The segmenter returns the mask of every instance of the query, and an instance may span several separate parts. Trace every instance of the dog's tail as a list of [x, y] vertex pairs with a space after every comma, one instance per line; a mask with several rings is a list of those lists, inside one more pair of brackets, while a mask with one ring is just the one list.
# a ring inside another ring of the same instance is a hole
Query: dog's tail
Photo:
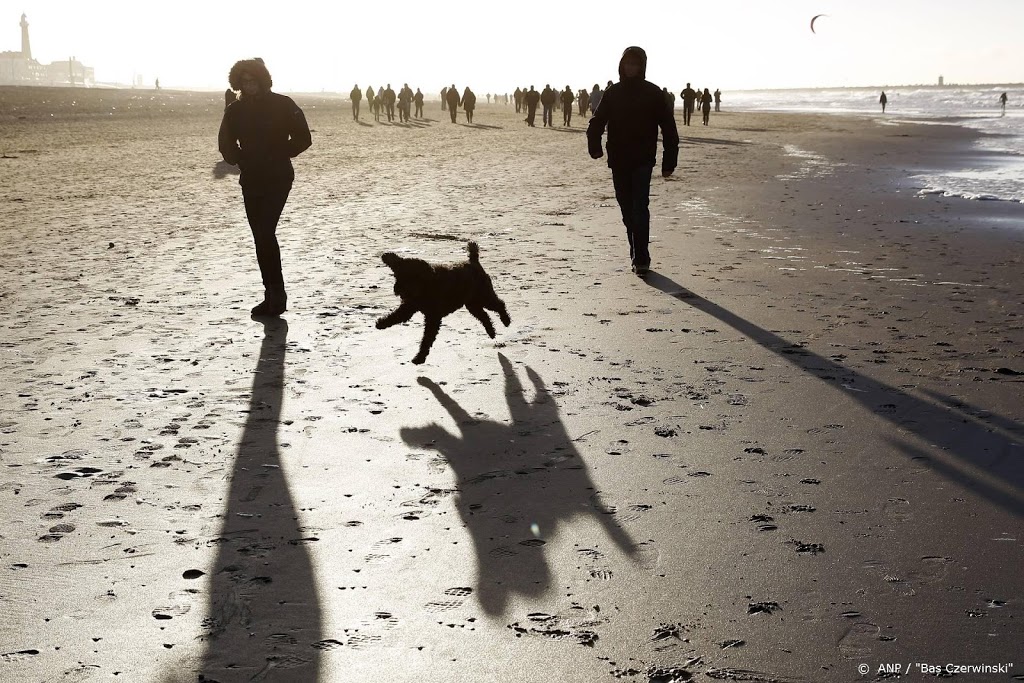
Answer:
[[475, 241], [469, 241], [467, 245], [467, 250], [469, 255], [469, 259], [471, 263], [479, 263], [479, 247]]

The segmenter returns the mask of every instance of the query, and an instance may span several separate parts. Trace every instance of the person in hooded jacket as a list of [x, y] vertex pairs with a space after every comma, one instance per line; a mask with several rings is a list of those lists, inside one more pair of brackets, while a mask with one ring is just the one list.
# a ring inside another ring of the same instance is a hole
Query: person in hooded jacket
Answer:
[[219, 150], [226, 162], [240, 168], [239, 178], [247, 217], [253, 235], [257, 258], [265, 290], [264, 300], [250, 311], [255, 316], [277, 316], [287, 310], [287, 298], [282, 271], [280, 250], [276, 235], [277, 226], [294, 180], [294, 172], [291, 160], [312, 145], [310, 130], [302, 111], [291, 98], [271, 91], [272, 83], [271, 75], [262, 60], [257, 58], [237, 61], [229, 71], [229, 82], [232, 88], [241, 92], [240, 98], [225, 109], [218, 136]]
[[357, 83], [350, 93], [350, 98], [352, 107], [353, 119], [358, 122], [360, 110], [360, 104], [362, 97], [362, 92]]
[[445, 96], [447, 104], [447, 108], [449, 112], [452, 124], [457, 122], [457, 111], [460, 100], [459, 94], [454, 84], [448, 88]]
[[423, 110], [424, 96], [419, 87], [416, 91], [413, 97], [413, 101], [415, 108], [415, 117], [418, 119], [423, 118]]
[[599, 107], [604, 92], [600, 89], [599, 85], [595, 83], [590, 94], [590, 100], [589, 104], [591, 113], [593, 115]]
[[468, 123], [472, 124], [476, 101], [476, 94], [467, 86], [464, 90], [462, 97], [459, 103], [464, 109]]
[[608, 136], [607, 145], [608, 165], [611, 169], [615, 194], [626, 230], [633, 270], [639, 277], [648, 274], [651, 260], [648, 244], [650, 219], [649, 200], [652, 171], [656, 163], [658, 133], [660, 128], [663, 143], [662, 176], [669, 177], [677, 165], [679, 137], [674, 117], [666, 104], [664, 93], [659, 87], [645, 79], [647, 56], [641, 48], [633, 46], [625, 49], [619, 64], [619, 82], [607, 88], [587, 130], [589, 154], [594, 160], [603, 157], [602, 138], [607, 126]]
[[571, 126], [572, 106], [575, 100], [575, 96], [570, 86], [567, 85], [564, 91], [560, 92], [560, 99], [562, 106], [563, 120], [563, 124], [566, 128]]
[[546, 84], [540, 96], [540, 100], [543, 110], [543, 126], [549, 126], [553, 127], [553, 111], [556, 100], [556, 92], [550, 88], [550, 84]]

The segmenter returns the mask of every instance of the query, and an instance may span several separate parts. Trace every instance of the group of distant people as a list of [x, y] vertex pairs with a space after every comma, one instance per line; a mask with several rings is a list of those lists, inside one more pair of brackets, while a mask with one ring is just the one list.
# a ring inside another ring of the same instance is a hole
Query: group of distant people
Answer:
[[[379, 122], [382, 114], [386, 116], [389, 122], [393, 121], [397, 110], [399, 122], [409, 122], [411, 117], [422, 118], [424, 95], [418, 87], [415, 94], [406, 82], [397, 94], [388, 83], [386, 88], [380, 87], [375, 93], [371, 85], [367, 89], [365, 95], [366, 101], [374, 116], [375, 120]], [[352, 108], [353, 119], [359, 121], [361, 102], [364, 94], [357, 83], [349, 94]], [[415, 113], [410, 112], [415, 106]]]

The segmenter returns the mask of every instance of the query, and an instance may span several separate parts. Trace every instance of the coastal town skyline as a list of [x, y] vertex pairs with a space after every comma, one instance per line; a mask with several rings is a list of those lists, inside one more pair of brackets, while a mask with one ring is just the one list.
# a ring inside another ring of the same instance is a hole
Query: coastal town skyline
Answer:
[[[556, 7], [547, 8], [542, 21], [525, 11], [502, 19], [499, 30], [488, 15], [459, 4], [444, 22], [418, 5], [347, 8], [307, 7], [235, 16], [231, 8], [186, 2], [163, 9], [113, 3], [97, 6], [61, 6], [29, 0], [21, 8], [32, 25], [33, 57], [41, 62], [67, 62], [71, 56], [94, 67], [96, 83], [152, 86], [158, 77], [165, 88], [212, 89], [223, 87], [225, 67], [241, 56], [260, 55], [273, 65], [279, 90], [346, 92], [354, 81], [370, 84], [404, 81], [419, 83], [431, 90], [453, 79], [473, 83], [477, 90], [502, 92], [536, 76], [577, 84], [614, 77], [616, 47], [639, 43], [650, 54], [648, 80], [674, 87], [679, 80], [694, 80], [727, 90], [934, 85], [941, 75], [947, 84], [1013, 83], [1023, 81], [1018, 65], [1024, 61], [1024, 51], [1011, 28], [1024, 22], [1024, 6], [1004, 0], [985, 0], [965, 9], [951, 2], [859, 3], [855, 8], [832, 0], [790, 3], [774, 7], [736, 0], [707, 8], [679, 8], [660, 2], [635, 2], [630, 13], [609, 23], [601, 13], [584, 16]], [[18, 50], [18, 12], [1, 19], [0, 52]], [[813, 30], [809, 21], [820, 14]]]

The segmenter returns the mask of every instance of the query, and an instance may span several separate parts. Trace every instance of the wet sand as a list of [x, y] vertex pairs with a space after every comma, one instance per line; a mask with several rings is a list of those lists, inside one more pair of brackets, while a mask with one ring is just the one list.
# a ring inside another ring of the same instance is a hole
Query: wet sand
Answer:
[[[408, 126], [352, 122], [347, 101], [298, 96], [314, 131], [279, 231], [291, 310], [278, 322], [256, 323], [247, 314], [262, 292], [236, 178], [215, 153], [221, 94], [1, 89], [0, 219], [6, 252], [0, 283], [0, 502], [0, 679], [15, 681], [790, 681], [884, 681], [879, 664], [1013, 663], [1021, 644], [1024, 376], [1024, 205], [915, 196], [914, 170], [946, 166], [968, 151], [972, 132], [947, 126], [883, 125], [873, 119], [789, 114], [712, 114], [711, 125], [683, 127], [679, 170], [652, 185], [652, 273], [645, 283], [632, 275], [608, 169], [587, 156], [583, 119], [569, 129], [526, 128], [512, 106], [479, 105], [473, 126], [451, 124], [435, 102]], [[379, 253], [389, 250], [435, 260], [458, 260], [472, 238], [513, 320], [492, 342], [465, 310], [447, 318], [425, 366], [412, 366], [422, 319], [380, 332], [372, 322], [398, 302]], [[960, 680], [1016, 680], [1024, 663], [1015, 670]]]

